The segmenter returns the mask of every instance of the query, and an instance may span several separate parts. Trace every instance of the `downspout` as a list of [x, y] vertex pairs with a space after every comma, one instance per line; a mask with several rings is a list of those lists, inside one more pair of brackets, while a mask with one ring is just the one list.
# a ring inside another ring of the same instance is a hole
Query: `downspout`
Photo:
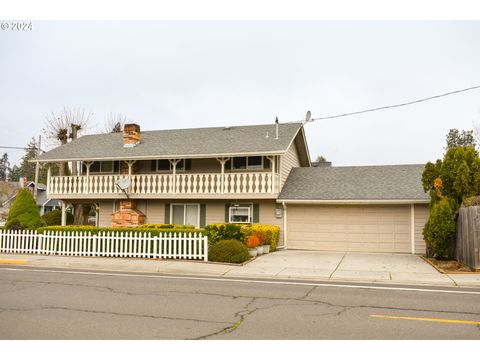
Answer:
[[284, 245], [279, 247], [276, 248], [278, 249], [282, 249], [286, 250], [288, 249], [287, 244], [287, 204], [283, 201], [282, 200], [283, 212], [283, 223], [284, 241]]

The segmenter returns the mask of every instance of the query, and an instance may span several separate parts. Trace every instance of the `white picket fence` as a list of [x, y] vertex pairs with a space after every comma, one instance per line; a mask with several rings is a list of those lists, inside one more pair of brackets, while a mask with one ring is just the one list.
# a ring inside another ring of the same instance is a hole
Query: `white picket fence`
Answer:
[[198, 233], [161, 233], [157, 236], [151, 236], [151, 233], [128, 232], [101, 232], [97, 234], [92, 234], [87, 232], [47, 231], [43, 233], [27, 230], [20, 231], [12, 230], [0, 230], [0, 253], [18, 253], [50, 255], [104, 257], [117, 257], [179, 259], [188, 259], [208, 261], [208, 237]]

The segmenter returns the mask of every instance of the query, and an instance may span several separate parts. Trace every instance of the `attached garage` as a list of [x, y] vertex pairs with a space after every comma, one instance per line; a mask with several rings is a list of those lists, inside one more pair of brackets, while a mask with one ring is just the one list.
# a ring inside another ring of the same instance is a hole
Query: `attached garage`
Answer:
[[278, 201], [284, 204], [284, 229], [286, 236], [286, 248], [293, 249], [342, 251], [357, 251], [391, 253], [425, 253], [425, 245], [421, 232], [428, 216], [428, 196], [424, 194], [420, 182], [423, 165], [401, 165], [395, 166], [303, 168], [293, 169], [281, 194]]
[[[392, 252], [399, 253], [412, 253], [412, 236], [411, 205], [405, 205], [287, 205], [288, 213], [287, 236], [289, 249], [329, 250], [338, 251]], [[420, 242], [417, 250], [414, 245], [415, 252], [422, 252]]]

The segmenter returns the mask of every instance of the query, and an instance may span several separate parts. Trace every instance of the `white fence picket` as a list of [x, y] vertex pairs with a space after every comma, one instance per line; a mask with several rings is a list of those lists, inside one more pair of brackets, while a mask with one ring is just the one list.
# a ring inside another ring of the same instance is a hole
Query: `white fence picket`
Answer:
[[46, 231], [41, 234], [33, 230], [8, 230], [0, 229], [0, 253], [16, 253], [69, 256], [91, 256], [143, 258], [192, 259], [202, 259], [208, 262], [208, 238], [200, 233], [190, 233], [162, 232], [155, 236], [150, 233], [142, 233], [134, 231], [124, 232], [107, 232], [103, 231], [96, 234], [85, 232]]

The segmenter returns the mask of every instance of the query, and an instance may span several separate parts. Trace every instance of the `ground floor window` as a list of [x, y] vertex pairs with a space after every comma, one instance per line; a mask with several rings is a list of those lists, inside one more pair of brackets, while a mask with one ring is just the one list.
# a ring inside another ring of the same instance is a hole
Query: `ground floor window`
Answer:
[[232, 223], [251, 223], [252, 221], [252, 215], [251, 206], [236, 206], [234, 205], [229, 207], [229, 222]]
[[199, 229], [200, 225], [200, 204], [171, 204], [171, 210], [170, 214], [171, 214], [170, 224], [187, 225], [192, 225]]

